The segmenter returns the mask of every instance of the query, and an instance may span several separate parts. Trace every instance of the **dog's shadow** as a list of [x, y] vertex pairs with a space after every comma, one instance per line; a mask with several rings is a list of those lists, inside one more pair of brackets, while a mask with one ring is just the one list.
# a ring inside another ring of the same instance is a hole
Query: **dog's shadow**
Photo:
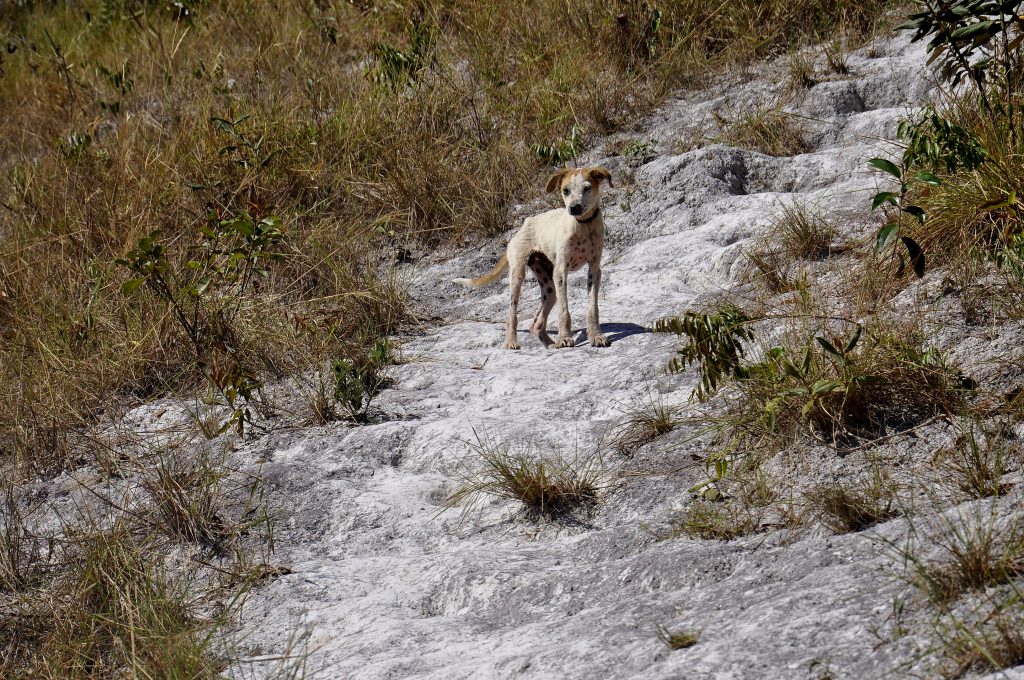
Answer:
[[[633, 323], [612, 323], [610, 324], [601, 324], [600, 329], [603, 334], [605, 334], [610, 344], [627, 337], [640, 334], [651, 333], [650, 329]], [[583, 329], [577, 340], [577, 344], [588, 342], [587, 331]]]

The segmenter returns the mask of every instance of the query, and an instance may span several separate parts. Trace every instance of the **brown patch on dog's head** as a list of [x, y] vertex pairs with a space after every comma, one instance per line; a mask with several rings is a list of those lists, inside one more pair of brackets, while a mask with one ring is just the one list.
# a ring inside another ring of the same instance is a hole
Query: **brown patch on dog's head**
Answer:
[[574, 172], [574, 170], [567, 168], [562, 168], [554, 173], [548, 180], [546, 187], [546, 192], [552, 192], [559, 188], [564, 177], [568, 174]]
[[598, 166], [584, 169], [584, 174], [592, 181], [596, 183], [606, 181], [610, 187], [614, 187], [610, 171], [603, 167]]

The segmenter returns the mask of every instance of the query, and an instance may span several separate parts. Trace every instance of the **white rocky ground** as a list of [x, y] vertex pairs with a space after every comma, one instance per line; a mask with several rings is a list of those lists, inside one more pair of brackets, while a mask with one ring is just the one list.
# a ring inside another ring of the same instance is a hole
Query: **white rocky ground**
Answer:
[[[612, 347], [546, 351], [530, 336], [519, 353], [500, 350], [507, 293], [504, 285], [468, 292], [447, 283], [454, 277], [484, 273], [501, 252], [501, 243], [412, 266], [414, 300], [433, 315], [401, 348], [405, 359], [378, 404], [388, 420], [359, 428], [338, 424], [273, 435], [251, 444], [285, 512], [277, 557], [295, 571], [259, 589], [244, 608], [244, 635], [254, 655], [279, 652], [296, 629], [309, 631], [310, 667], [325, 677], [392, 678], [697, 678], [904, 677], [929, 673], [921, 637], [884, 642], [895, 595], [906, 592], [894, 559], [879, 540], [860, 535], [832, 536], [822, 530], [778, 531], [729, 542], [656, 538], [703, 472], [689, 454], [702, 452], [700, 441], [685, 442], [693, 431], [673, 433], [626, 461], [602, 443], [628, 403], [657, 392], [669, 403], [686, 403], [693, 376], [667, 377], [662, 370], [674, 347], [673, 339], [644, 331], [655, 320], [736, 282], [739, 249], [766, 225], [779, 199], [806, 201], [831, 214], [851, 239], [873, 229], [866, 205], [878, 178], [866, 169], [867, 158], [888, 153], [898, 119], [927, 98], [931, 89], [922, 48], [900, 39], [863, 49], [850, 57], [850, 76], [817, 84], [791, 106], [812, 133], [813, 152], [786, 159], [715, 144], [676, 154], [695, 133], [713, 137], [712, 110], [728, 116], [778, 97], [786, 79], [778, 67], [673, 101], [621, 138], [651, 142], [651, 160], [631, 170], [623, 157], [593, 152], [587, 162], [609, 166], [619, 183], [604, 199], [609, 235], [601, 303], [603, 325]], [[583, 456], [600, 451], [609, 485], [594, 513], [567, 524], [537, 523], [517, 515], [515, 504], [493, 503], [465, 516], [440, 506], [464, 467], [475, 465], [471, 443], [477, 435], [499, 443], [531, 442], [538, 450]], [[863, 472], [865, 460], [839, 461], [834, 451], [820, 450], [792, 466], [808, 478]], [[654, 636], [657, 625], [703, 629], [698, 645], [672, 652]], [[572, 309], [580, 326], [585, 288], [581, 274], [572, 281]], [[872, 532], [896, 540], [906, 534], [905, 521], [898, 518]], [[538, 296], [530, 290], [521, 318], [530, 318]], [[910, 442], [901, 455], [919, 455]]]
[[[690, 425], [652, 443], [627, 460], [606, 443], [627, 404], [656, 393], [670, 404], [686, 404], [694, 376], [669, 376], [662, 370], [675, 345], [673, 338], [647, 333], [649, 324], [737, 282], [740, 248], [767, 225], [780, 199], [810, 202], [839, 222], [845, 239], [861, 238], [875, 227], [866, 207], [878, 177], [865, 167], [867, 158], [888, 153], [898, 119], [930, 96], [923, 49], [901, 38], [860, 49], [849, 57], [850, 74], [817, 84], [790, 105], [810, 132], [813, 152], [784, 159], [714, 143], [681, 153], [693, 136], [718, 134], [710, 112], [730, 116], [778, 96], [785, 86], [784, 68], [775, 64], [703, 92], [684, 94], [586, 158], [611, 168], [617, 187], [603, 198], [609, 234], [600, 312], [611, 347], [547, 351], [521, 327], [522, 352], [500, 350], [507, 302], [504, 283], [478, 292], [456, 288], [448, 280], [487, 272], [502, 250], [498, 242], [407, 266], [415, 305], [423, 312], [422, 333], [404, 340], [392, 384], [378, 399], [381, 422], [357, 427], [341, 423], [272, 432], [241, 444], [234, 455], [263, 470], [279, 520], [275, 560], [293, 571], [257, 587], [243, 609], [240, 637], [254, 660], [287, 650], [297, 630], [308, 633], [309, 671], [320, 678], [820, 678], [931, 677], [925, 628], [891, 642], [893, 597], [908, 593], [895, 558], [879, 537], [900, 541], [908, 532], [903, 518], [861, 534], [834, 536], [821, 528], [779, 529], [727, 542], [657, 537], [676, 512], [691, 501], [687, 489], [702, 478], [703, 466], [694, 460], [707, 446]], [[593, 512], [559, 523], [525, 519], [513, 504], [485, 501], [473, 512], [442, 508], [441, 502], [476, 459], [470, 443], [478, 435], [496, 443], [531, 442], [536, 449], [586, 457], [598, 452], [605, 469], [606, 488]], [[816, 447], [779, 463], [782, 478], [794, 482], [864, 474], [868, 459]], [[886, 451], [896, 463], [925, 459], [950, 429], [941, 423], [920, 436], [899, 438]], [[698, 645], [672, 652], [655, 635], [655, 626], [703, 629]], [[652, 153], [630, 167], [625, 157], [604, 155], [627, 140], [649, 141]], [[570, 284], [576, 327], [582, 326], [586, 278], [578, 273]], [[521, 318], [529, 320], [539, 297], [529, 281]], [[150, 428], [161, 422], [150, 406], [136, 415]], [[274, 664], [254, 662], [244, 676]], [[1019, 494], [1003, 502], [1020, 505]]]

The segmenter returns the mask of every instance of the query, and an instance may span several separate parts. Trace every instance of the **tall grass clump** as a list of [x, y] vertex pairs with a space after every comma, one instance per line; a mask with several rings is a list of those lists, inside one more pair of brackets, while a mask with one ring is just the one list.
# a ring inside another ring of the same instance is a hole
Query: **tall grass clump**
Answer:
[[479, 461], [467, 462], [462, 482], [444, 502], [448, 508], [464, 503], [468, 509], [487, 496], [520, 503], [528, 514], [556, 518], [591, 505], [596, 501], [603, 484], [603, 472], [599, 458], [593, 455], [569, 457], [557, 454], [541, 455], [531, 446], [507, 446], [493, 443], [485, 439], [478, 439], [472, 448]]

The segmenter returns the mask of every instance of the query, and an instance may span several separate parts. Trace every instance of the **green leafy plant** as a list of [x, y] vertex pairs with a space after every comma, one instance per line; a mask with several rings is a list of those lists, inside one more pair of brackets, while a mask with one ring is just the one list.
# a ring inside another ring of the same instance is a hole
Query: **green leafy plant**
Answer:
[[954, 173], [961, 169], [968, 171], [975, 169], [987, 160], [988, 154], [977, 135], [961, 125], [943, 116], [932, 106], [927, 106], [917, 119], [900, 121], [897, 131], [898, 138], [904, 142], [903, 162], [904, 168], [918, 168], [935, 171], [941, 169], [947, 173]]
[[409, 48], [404, 50], [380, 42], [373, 44], [373, 52], [377, 62], [377, 67], [373, 74], [374, 81], [384, 85], [392, 92], [397, 92], [405, 87], [416, 83], [424, 69], [428, 64], [436, 39], [433, 31], [429, 25], [420, 18], [410, 22], [406, 31]]
[[811, 433], [833, 445], [845, 438], [875, 432], [888, 423], [905, 423], [957, 407], [962, 402], [960, 378], [937, 350], [922, 348], [916, 339], [902, 339], [882, 332], [864, 333], [859, 328], [843, 339], [815, 334], [808, 337], [799, 347], [777, 346], [768, 351], [762, 361], [746, 367], [747, 377], [736, 384], [745, 398], [736, 404], [746, 422], [747, 434], [794, 434], [808, 425]]
[[336, 358], [331, 365], [334, 379], [334, 399], [345, 408], [351, 418], [358, 422], [367, 422], [371, 403], [374, 397], [387, 382], [386, 367], [394, 362], [391, 346], [386, 338], [380, 338], [373, 343], [367, 352], [355, 358]]
[[[906, 162], [901, 167], [886, 159], [873, 157], [867, 164], [895, 178], [899, 184], [898, 191], [879, 191], [873, 197], [871, 203], [872, 211], [887, 204], [895, 207], [898, 211], [896, 220], [888, 222], [879, 230], [875, 244], [875, 252], [881, 254], [898, 240], [905, 247], [910, 264], [916, 276], [923, 277], [926, 269], [925, 253], [917, 241], [905, 234], [904, 215], [912, 216], [921, 226], [925, 223], [926, 214], [923, 208], [910, 202], [908, 195], [914, 185], [938, 186], [942, 182], [933, 174], [924, 170], [910, 176]], [[898, 255], [897, 277], [903, 273], [906, 263], [902, 255]]]
[[134, 295], [145, 287], [167, 305], [191, 344], [195, 361], [205, 366], [207, 378], [230, 409], [231, 415], [217, 433], [223, 432], [235, 425], [241, 435], [246, 425], [252, 422], [250, 403], [261, 383], [235, 345], [233, 324], [245, 296], [263, 279], [269, 275], [268, 264], [283, 258], [278, 248], [283, 238], [280, 220], [272, 215], [258, 220], [244, 211], [223, 221], [212, 215], [200, 230], [200, 243], [189, 250], [193, 257], [179, 267], [173, 266], [169, 258], [167, 245], [159, 240], [159, 232], [155, 231], [139, 240], [136, 247], [115, 262], [136, 275], [122, 285], [123, 294]]
[[987, 91], [995, 80], [1001, 83], [1007, 96], [1005, 100], [1012, 117], [1013, 99], [1010, 95], [1018, 82], [1020, 61], [1018, 51], [1024, 36], [1021, 28], [1024, 24], [1020, 0], [915, 0], [921, 11], [912, 13], [900, 29], [914, 32], [912, 41], [930, 38], [927, 48], [931, 56], [929, 61], [942, 60], [942, 77], [954, 87], [966, 79], [973, 83], [985, 109], [992, 112], [993, 107]]
[[700, 380], [693, 396], [704, 402], [716, 392], [723, 380], [731, 377], [741, 378], [746, 376], [746, 372], [740, 362], [744, 352], [744, 344], [754, 340], [754, 333], [748, 326], [751, 320], [748, 315], [736, 306], [725, 304], [712, 314], [687, 312], [681, 317], [672, 317], [658, 320], [653, 328], [656, 333], [669, 333], [686, 337], [687, 343], [676, 352], [677, 356], [670, 361], [669, 369], [674, 372], [682, 371], [696, 363]]
[[266, 167], [272, 160], [277, 151], [267, 151], [267, 138], [264, 134], [256, 137], [245, 131], [244, 123], [251, 119], [252, 115], [244, 115], [234, 120], [218, 117], [211, 117], [211, 122], [221, 131], [229, 137], [229, 143], [221, 146], [218, 151], [219, 155], [230, 157], [234, 164], [246, 170], [260, 170]]
[[531, 144], [531, 151], [543, 162], [548, 165], [561, 165], [570, 161], [577, 157], [583, 151], [583, 141], [581, 132], [577, 126], [573, 124], [569, 137], [548, 145]]

